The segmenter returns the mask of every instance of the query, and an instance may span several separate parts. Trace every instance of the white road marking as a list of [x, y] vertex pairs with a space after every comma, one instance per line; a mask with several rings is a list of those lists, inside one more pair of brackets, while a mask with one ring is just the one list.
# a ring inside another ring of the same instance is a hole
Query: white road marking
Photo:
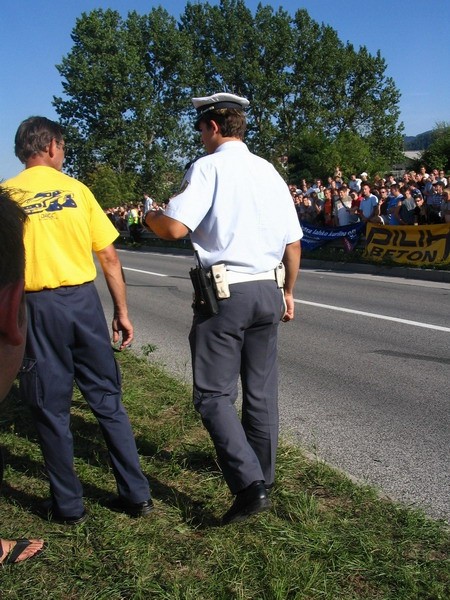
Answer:
[[[303, 304], [336, 311], [342, 312], [378, 319], [396, 322], [423, 328], [446, 332], [450, 332], [450, 328], [441, 326], [418, 322], [389, 316], [361, 311], [330, 305], [295, 299], [295, 303]], [[158, 273], [127, 267], [123, 267], [124, 270], [162, 277], [170, 277], [170, 275]]]
[[169, 277], [169, 275], [165, 274], [157, 273], [143, 270], [126, 267], [123, 267], [123, 271], [124, 270], [135, 272], [152, 275], [162, 277]]
[[294, 303], [304, 304], [316, 307], [321, 308], [353, 314], [359, 315], [367, 317], [396, 322], [439, 331], [450, 332], [450, 328], [446, 327], [429, 324], [393, 317], [351, 309], [302, 300], [294, 299]]
[[307, 275], [317, 275], [321, 277], [331, 276], [331, 277], [355, 279], [376, 283], [383, 282], [391, 284], [411, 286], [444, 289], [450, 289], [450, 283], [439, 281], [412, 279], [414, 278], [408, 279], [398, 276], [363, 273], [339, 272], [321, 270], [306, 267], [300, 270], [300, 276]]

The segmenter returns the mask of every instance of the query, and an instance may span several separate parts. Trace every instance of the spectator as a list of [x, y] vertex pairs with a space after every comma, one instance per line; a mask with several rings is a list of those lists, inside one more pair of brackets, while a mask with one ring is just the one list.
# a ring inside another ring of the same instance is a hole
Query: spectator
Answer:
[[[24, 297], [24, 276], [25, 254], [23, 240], [23, 228], [26, 217], [24, 212], [10, 198], [5, 189], [0, 188], [0, 238], [2, 242], [2, 251], [0, 258], [0, 402], [5, 398], [19, 369], [23, 357], [26, 335], [26, 322], [27, 318]], [[0, 567], [10, 564], [18, 563], [37, 556], [43, 548], [44, 544], [43, 539], [6, 539], [0, 538]], [[0, 448], [0, 486], [3, 478], [3, 460]]]
[[398, 221], [400, 225], [412, 225], [417, 224], [416, 213], [416, 203], [412, 195], [411, 188], [406, 186], [402, 200], [398, 203], [394, 211], [395, 217]]
[[128, 227], [131, 239], [133, 243], [140, 243], [141, 239], [141, 225], [139, 217], [139, 212], [137, 206], [133, 205], [130, 209], [128, 215]]
[[303, 195], [301, 194], [293, 194], [291, 193], [296, 211], [299, 218], [300, 220], [301, 218], [301, 211], [303, 204]]
[[[423, 182], [421, 191], [428, 206], [432, 204], [432, 200], [431, 199], [433, 195], [434, 197], [435, 191], [434, 185], [437, 181], [435, 176], [432, 172]], [[429, 200], [430, 197], [430, 201]]]
[[387, 219], [387, 224], [392, 226], [401, 224], [398, 215], [398, 210], [401, 205], [403, 199], [403, 195], [400, 192], [398, 184], [393, 184], [390, 189], [390, 193], [387, 200], [387, 209], [386, 213]]
[[300, 190], [304, 195], [308, 195], [308, 189], [309, 187], [306, 181], [304, 180], [303, 179], [300, 188]]
[[325, 202], [318, 197], [317, 193], [313, 192], [310, 196], [311, 201], [312, 205], [315, 210], [314, 224], [321, 226], [325, 225], [324, 203]]
[[379, 189], [379, 199], [380, 217], [384, 225], [388, 223], [387, 210], [388, 189], [384, 186]]
[[[439, 181], [435, 181], [432, 185], [433, 191], [427, 195], [427, 206], [428, 224], [437, 224], [443, 222], [442, 213], [442, 205], [444, 201], [444, 186], [443, 182]], [[434, 173], [430, 178], [434, 178]]]
[[320, 179], [316, 179], [312, 185], [308, 188], [306, 193], [309, 195], [313, 194], [311, 193], [317, 193], [318, 195], [321, 189], [322, 183]]
[[410, 172], [405, 172], [402, 177], [402, 181], [403, 185], [409, 185], [415, 180]]
[[332, 190], [330, 188], [326, 188], [324, 192], [323, 214], [324, 216], [324, 226], [329, 227], [333, 227], [335, 222], [334, 217], [334, 211]]
[[414, 179], [415, 185], [419, 190], [420, 191], [422, 196], [424, 197], [425, 195], [425, 188], [427, 184], [427, 182], [420, 173], [417, 173]]
[[341, 189], [340, 188], [344, 183], [341, 177], [335, 177], [334, 179], [336, 186], [337, 190]]
[[386, 181], [385, 179], [378, 175], [375, 175], [373, 179], [373, 190], [374, 194], [378, 197], [378, 193], [379, 188], [385, 185]]
[[349, 195], [351, 199], [350, 220], [351, 223], [355, 223], [360, 221], [360, 205], [362, 198], [359, 193], [350, 190]]
[[317, 212], [316, 207], [312, 205], [311, 199], [307, 196], [303, 196], [301, 205], [298, 211], [299, 216], [300, 220], [309, 223], [314, 223], [317, 216]]
[[343, 177], [341, 169], [339, 165], [338, 164], [335, 168], [334, 173], [334, 177], [341, 178]]
[[107, 208], [105, 212], [106, 215], [114, 226], [116, 227], [116, 221], [117, 219], [115, 210], [112, 208]]
[[361, 182], [361, 188], [364, 183], [368, 183], [368, 174], [367, 172], [363, 172], [360, 174]]
[[120, 232], [128, 232], [128, 227], [126, 215], [126, 212], [124, 208], [121, 208], [119, 211], [118, 216], [116, 220], [116, 225], [115, 223], [116, 229]]
[[92, 254], [96, 253], [114, 304], [113, 341], [121, 344], [119, 350], [129, 346], [133, 338], [133, 326], [129, 319], [122, 267], [113, 243], [118, 234], [87, 187], [80, 182], [62, 173], [65, 143], [60, 125], [43, 117], [30, 117], [19, 126], [15, 139], [16, 156], [25, 164], [25, 169], [14, 178], [4, 182], [29, 216], [25, 234], [26, 257], [25, 284], [28, 318], [25, 366], [20, 375], [21, 394], [30, 407], [39, 438], [49, 480], [51, 497], [42, 507], [42, 512], [47, 518], [63, 524], [77, 525], [86, 521], [82, 486], [74, 470], [70, 414], [74, 379], [96, 417], [104, 435], [119, 494], [109, 506], [135, 517], [148, 515], [152, 509], [148, 481], [142, 472], [130, 423], [121, 399], [121, 382], [100, 300], [93, 281], [97, 273]]
[[419, 170], [420, 176], [421, 176], [423, 180], [425, 180], [429, 178], [429, 174], [426, 171], [426, 167], [423, 165], [421, 165]]
[[447, 188], [443, 193], [443, 199], [441, 208], [442, 210], [443, 221], [446, 223], [450, 223], [450, 189]]
[[322, 200], [325, 200], [325, 186], [324, 186], [321, 181], [317, 192], [318, 197]]
[[427, 216], [426, 205], [423, 197], [420, 191], [415, 191], [411, 192], [414, 199], [416, 207], [415, 210], [415, 221], [418, 225], [422, 225], [427, 224]]
[[413, 197], [417, 193], [421, 194], [421, 193], [420, 189], [416, 181], [415, 177], [410, 177], [409, 182], [410, 183], [403, 183], [401, 190], [403, 194], [405, 189], [409, 188]]
[[148, 212], [153, 209], [154, 205], [154, 202], [152, 198], [145, 192], [143, 195], [143, 201], [144, 199], [143, 208], [143, 213], [144, 215]]
[[438, 180], [442, 182], [444, 184], [444, 188], [447, 187], [448, 183], [448, 179], [445, 177], [445, 173], [444, 170], [440, 169], [438, 173]]
[[331, 191], [333, 196], [336, 195], [337, 195], [338, 189], [338, 185], [336, 180], [334, 179], [333, 178], [329, 186], [327, 186]]
[[390, 189], [391, 186], [397, 183], [392, 173], [389, 173], [387, 177], [386, 184], [385, 182], [386, 187]]
[[348, 185], [349, 189], [358, 193], [360, 193], [362, 180], [361, 179], [356, 177], [356, 174], [351, 174], [350, 181], [349, 179]]
[[377, 197], [373, 194], [372, 194], [370, 185], [367, 183], [362, 183], [362, 199], [359, 208], [359, 212], [361, 220], [365, 223], [382, 223], [379, 213], [379, 206]]
[[335, 223], [339, 226], [344, 226], [350, 224], [352, 200], [348, 194], [348, 190], [347, 186], [344, 186], [339, 189], [339, 195], [334, 204], [334, 217]]

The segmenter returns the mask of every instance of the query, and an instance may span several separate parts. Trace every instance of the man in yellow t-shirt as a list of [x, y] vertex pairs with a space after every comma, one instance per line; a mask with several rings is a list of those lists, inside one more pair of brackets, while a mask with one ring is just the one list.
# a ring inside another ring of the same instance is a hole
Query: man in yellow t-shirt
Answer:
[[88, 188], [80, 182], [62, 173], [65, 146], [62, 129], [57, 123], [43, 117], [30, 117], [19, 126], [15, 139], [15, 154], [25, 165], [25, 170], [3, 184], [29, 216], [25, 231], [26, 266], [25, 287], [29, 322], [24, 363], [20, 377], [20, 390], [32, 409], [50, 482], [51, 499], [44, 504], [45, 514], [55, 521], [73, 525], [84, 522], [87, 517], [82, 498], [83, 489], [73, 467], [73, 446], [70, 428], [70, 410], [74, 379], [97, 418], [107, 445], [119, 495], [109, 503], [110, 507], [133, 516], [146, 516], [153, 508], [148, 482], [141, 470], [136, 447], [128, 417], [121, 401], [121, 381], [111, 345], [104, 313], [93, 281], [96, 275], [92, 252], [96, 253], [114, 303], [113, 342], [119, 342], [121, 332], [120, 349], [129, 346], [133, 338], [133, 327], [128, 315], [125, 284], [121, 264], [113, 244], [118, 234]]

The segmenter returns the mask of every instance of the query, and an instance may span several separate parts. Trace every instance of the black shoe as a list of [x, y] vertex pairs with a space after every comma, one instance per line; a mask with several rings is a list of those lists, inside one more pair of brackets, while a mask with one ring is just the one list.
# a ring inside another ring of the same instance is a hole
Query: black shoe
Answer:
[[224, 514], [221, 521], [223, 525], [244, 520], [250, 516], [269, 509], [270, 507], [270, 501], [268, 497], [266, 489], [262, 481], [256, 481], [246, 488], [237, 494], [234, 502], [230, 509]]
[[111, 510], [117, 512], [121, 512], [127, 514], [132, 517], [143, 517], [147, 516], [152, 512], [154, 507], [152, 499], [150, 497], [149, 499], [139, 503], [132, 503], [122, 497], [118, 496], [104, 504]]
[[54, 506], [51, 500], [47, 500], [42, 503], [40, 508], [39, 513], [42, 517], [47, 519], [47, 520], [66, 525], [78, 525], [84, 523], [88, 519], [88, 515], [85, 509], [80, 515], [76, 516], [67, 516], [60, 514]]
[[268, 495], [270, 492], [273, 488], [275, 484], [274, 483], [270, 484], [268, 484], [264, 483], [264, 486]]

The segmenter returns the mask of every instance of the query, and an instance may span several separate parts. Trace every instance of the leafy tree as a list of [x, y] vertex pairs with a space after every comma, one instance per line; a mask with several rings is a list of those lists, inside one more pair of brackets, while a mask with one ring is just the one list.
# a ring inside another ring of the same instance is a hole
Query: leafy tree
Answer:
[[213, 89], [224, 89], [245, 95], [250, 101], [248, 142], [252, 149], [276, 163], [279, 156], [287, 153], [290, 157], [289, 170], [301, 168], [295, 161], [304, 146], [305, 134], [311, 142], [310, 131], [316, 132], [315, 147], [320, 136], [324, 143], [323, 147], [318, 147], [314, 161], [318, 170], [327, 162], [330, 147], [334, 147], [335, 164], [346, 164], [345, 155], [341, 153], [343, 133], [354, 132], [358, 140], [363, 140], [364, 155], [361, 159], [372, 172], [386, 170], [399, 155], [402, 145], [401, 128], [397, 124], [399, 116], [399, 94], [392, 80], [385, 76], [386, 65], [379, 53], [372, 57], [364, 46], [357, 53], [351, 44], [344, 45], [331, 27], [314, 22], [305, 10], [299, 10], [293, 18], [281, 8], [276, 13], [271, 7], [259, 5], [254, 16], [241, 0], [223, 0], [213, 7], [207, 3], [188, 5], [181, 18], [182, 26], [192, 39], [197, 40], [196, 61], [200, 91], [205, 93]]
[[183, 142], [182, 130], [179, 126], [179, 115], [186, 107], [187, 101], [183, 87], [183, 78], [186, 72], [184, 59], [189, 52], [189, 45], [185, 44], [173, 18], [163, 8], [157, 8], [147, 16], [140, 16], [134, 12], [129, 13], [127, 20], [123, 21], [118, 12], [110, 10], [95, 10], [88, 14], [83, 13], [77, 21], [72, 34], [74, 47], [57, 68], [62, 76], [66, 98], [54, 98], [54, 104], [69, 137], [68, 168], [82, 178], [95, 171], [98, 165], [107, 164], [117, 173], [139, 172], [145, 186], [159, 187], [161, 176], [172, 162], [176, 165]]
[[296, 147], [291, 152], [289, 159], [289, 177], [290, 181], [297, 183], [304, 179], [310, 181], [314, 178], [319, 177], [325, 180], [330, 171], [326, 165], [327, 150], [329, 150], [329, 145], [326, 136], [321, 132], [311, 130], [302, 132], [296, 141]]
[[138, 184], [138, 174], [131, 172], [123, 173], [119, 173], [111, 167], [107, 165], [98, 165], [93, 172], [87, 174], [84, 180], [94, 194], [98, 202], [103, 208], [107, 208], [135, 202], [139, 199]]
[[443, 122], [435, 124], [436, 125], [432, 132], [432, 140], [430, 146], [425, 150], [419, 162], [426, 165], [430, 169], [436, 168], [438, 169], [442, 169], [446, 172], [450, 172], [450, 123]]
[[[331, 27], [314, 22], [305, 10], [299, 10], [294, 17], [295, 42], [296, 52], [291, 78], [291, 95], [285, 109], [284, 120], [290, 123], [290, 147], [298, 148], [299, 132], [306, 129], [324, 133], [327, 140], [325, 147], [319, 153], [327, 154], [329, 145], [334, 146], [334, 165], [327, 165], [330, 173], [336, 164], [345, 165], [350, 162], [350, 173], [364, 164], [365, 169], [374, 173], [385, 170], [398, 157], [402, 147], [402, 126], [398, 125], [399, 112], [398, 105], [400, 95], [392, 80], [384, 75], [386, 65], [379, 53], [372, 57], [364, 46], [357, 53], [351, 44], [344, 45]], [[355, 169], [354, 160], [349, 161], [346, 153], [350, 149], [347, 143], [349, 139], [358, 140], [357, 146], [363, 153]], [[350, 174], [345, 167], [344, 173]]]
[[250, 101], [247, 141], [253, 150], [274, 161], [286, 148], [275, 122], [280, 100], [286, 89], [286, 68], [292, 54], [290, 20], [288, 13], [280, 9], [275, 14], [271, 7], [259, 5], [254, 16], [242, 0], [222, 0], [216, 7], [206, 3], [188, 4], [181, 18], [181, 28], [195, 44], [192, 91], [192, 95], [205, 95], [214, 90], [223, 90], [247, 97]]
[[293, 17], [283, 9], [260, 4], [253, 14], [242, 0], [220, 0], [217, 4], [188, 2], [178, 22], [159, 6], [143, 17], [131, 11], [125, 20], [114, 10], [95, 10], [78, 18], [72, 35], [74, 46], [58, 67], [63, 80], [64, 98], [54, 98], [56, 109], [68, 131], [68, 167], [81, 178], [98, 173], [100, 165], [108, 165], [115, 173], [139, 175], [133, 186], [167, 197], [177, 188], [185, 163], [204, 151], [192, 130], [193, 111], [189, 98], [221, 90], [244, 95], [250, 100], [247, 141], [252, 150], [269, 159], [284, 173], [279, 157], [288, 155], [287, 176], [302, 172], [323, 176], [333, 171], [337, 163], [350, 172], [363, 168], [372, 173], [384, 171], [397, 158], [402, 146], [402, 126], [398, 124], [400, 95], [392, 80], [385, 75], [386, 63], [378, 52], [374, 57], [363, 47], [356, 51], [351, 44], [342, 42], [334, 29], [311, 19], [306, 10], [298, 10]]

